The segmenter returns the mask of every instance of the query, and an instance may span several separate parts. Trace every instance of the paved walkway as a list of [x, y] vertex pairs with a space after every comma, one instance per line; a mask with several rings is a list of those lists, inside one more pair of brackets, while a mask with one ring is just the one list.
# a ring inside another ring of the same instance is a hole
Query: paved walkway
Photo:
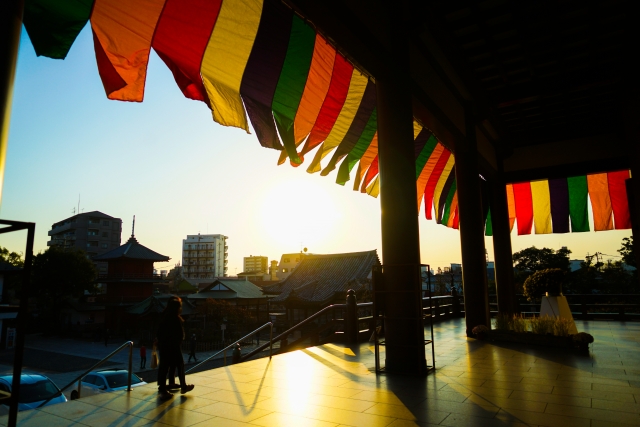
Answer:
[[[130, 392], [109, 393], [19, 414], [20, 426], [206, 426], [228, 427], [273, 426], [355, 427], [457, 426], [502, 427], [506, 426], [593, 427], [639, 427], [640, 420], [640, 324], [616, 322], [577, 322], [579, 329], [592, 333], [596, 340], [588, 355], [562, 350], [514, 344], [501, 344], [465, 338], [462, 318], [438, 323], [435, 328], [437, 370], [426, 377], [376, 375], [373, 371], [373, 348], [367, 343], [351, 346], [329, 344], [221, 368], [200, 372], [187, 378], [197, 386], [193, 392], [160, 402], [154, 385], [139, 387]], [[6, 423], [6, 417], [0, 417], [0, 424]]]
[[[105, 357], [122, 345], [125, 341], [120, 342], [115, 339], [105, 347], [104, 342], [94, 342], [56, 337], [46, 337], [40, 334], [26, 336], [25, 355], [31, 352], [40, 357], [47, 357], [46, 353], [42, 356], [32, 350], [84, 358], [83, 369], [78, 370], [73, 364], [73, 358], [56, 357], [60, 361], [47, 361], [59, 364], [55, 369], [40, 368], [27, 370], [45, 374], [60, 387], [64, 387], [91, 366], [92, 362], [87, 365], [86, 361], [96, 362]], [[157, 374], [150, 369], [151, 357], [151, 349], [147, 348], [147, 360], [146, 369], [140, 369], [139, 347], [133, 347], [133, 371], [143, 378], [151, 377], [154, 381]], [[128, 350], [124, 349], [110, 359], [111, 364], [97, 369], [115, 368], [120, 369], [128, 369]], [[197, 353], [198, 361], [202, 361], [218, 352], [219, 350], [210, 351]], [[12, 365], [6, 364], [0, 364], [0, 372], [7, 373], [12, 372]], [[243, 355], [256, 348], [257, 344], [242, 347]], [[230, 350], [227, 354], [227, 361], [231, 364], [231, 353]], [[225, 355], [221, 354], [213, 360], [222, 360]], [[186, 363], [187, 370], [197, 363]], [[279, 349], [279, 343], [274, 343], [274, 349]], [[69, 397], [71, 388], [64, 392]], [[184, 355], [185, 363], [188, 359], [188, 354]]]

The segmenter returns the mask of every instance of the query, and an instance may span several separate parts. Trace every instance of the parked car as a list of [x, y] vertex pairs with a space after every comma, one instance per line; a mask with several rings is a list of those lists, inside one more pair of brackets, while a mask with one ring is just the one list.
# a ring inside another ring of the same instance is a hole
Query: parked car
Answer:
[[[92, 371], [83, 378], [81, 382], [82, 385], [81, 396], [86, 396], [126, 389], [128, 380], [128, 370], [118, 369], [112, 369], [110, 370]], [[131, 374], [131, 384], [132, 388], [148, 384], [134, 373]], [[72, 391], [70, 396], [72, 400], [78, 399], [79, 395], [77, 389]]]
[[[47, 399], [51, 398], [44, 406], [67, 402], [67, 400], [58, 387], [48, 377], [38, 374], [22, 373], [20, 383], [20, 393], [18, 407], [19, 411], [37, 408]], [[7, 393], [11, 393], [13, 379], [13, 375], [2, 375], [0, 378], [0, 391]], [[9, 405], [8, 400], [3, 400], [1, 405], [8, 409]]]

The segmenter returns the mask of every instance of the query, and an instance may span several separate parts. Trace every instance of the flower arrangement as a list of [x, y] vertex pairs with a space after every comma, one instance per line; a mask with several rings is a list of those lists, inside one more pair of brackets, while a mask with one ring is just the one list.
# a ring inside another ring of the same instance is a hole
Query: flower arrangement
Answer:
[[577, 344], [583, 344], [581, 343], [589, 344], [594, 342], [594, 338], [591, 334], [584, 332], [580, 332], [572, 336], [573, 342]]
[[486, 334], [490, 332], [490, 330], [487, 326], [483, 325], [477, 325], [472, 329], [472, 333], [477, 336], [482, 334]]
[[553, 334], [554, 330], [554, 326], [556, 319], [552, 318], [546, 315], [542, 317], [535, 317], [530, 320], [531, 329], [534, 334], [540, 334], [544, 335], [549, 334]]

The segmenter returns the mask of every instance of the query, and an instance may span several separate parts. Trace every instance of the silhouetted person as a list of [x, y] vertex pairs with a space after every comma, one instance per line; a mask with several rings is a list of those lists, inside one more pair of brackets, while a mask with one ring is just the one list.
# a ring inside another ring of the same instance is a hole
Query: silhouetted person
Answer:
[[190, 352], [188, 360], [188, 362], [190, 362], [192, 358], [197, 362], [196, 353], [196, 345], [197, 343], [196, 334], [192, 334], [192, 336], [190, 340]]
[[158, 389], [161, 398], [165, 399], [174, 396], [167, 390], [167, 375], [171, 367], [175, 367], [180, 383], [180, 389], [182, 394], [192, 390], [195, 386], [186, 384], [184, 369], [184, 362], [181, 350], [181, 344], [184, 339], [184, 335], [183, 320], [181, 316], [182, 302], [179, 297], [173, 296], [168, 301], [161, 318], [157, 335], [159, 355], [160, 362], [158, 376]]
[[143, 342], [140, 347], [140, 358], [141, 360], [140, 369], [144, 369], [146, 366], [146, 347]]

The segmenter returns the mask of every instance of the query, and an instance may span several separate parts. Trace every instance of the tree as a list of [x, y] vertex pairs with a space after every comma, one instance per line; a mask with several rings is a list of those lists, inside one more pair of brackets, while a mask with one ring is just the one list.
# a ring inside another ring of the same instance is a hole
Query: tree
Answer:
[[0, 247], [0, 261], [5, 262], [13, 266], [18, 267], [23, 267], [25, 261], [22, 259], [22, 255], [15, 252], [9, 252], [9, 250], [3, 247]]
[[557, 251], [547, 248], [538, 249], [534, 246], [528, 248], [513, 254], [513, 258], [514, 266], [517, 270], [525, 272], [534, 272], [552, 268], [558, 268], [565, 272], [570, 270], [569, 256], [572, 252], [569, 249], [563, 248]]
[[552, 249], [546, 248], [539, 249], [533, 246], [514, 253], [512, 257], [516, 271], [514, 279], [516, 286], [521, 287], [529, 276], [538, 271], [554, 268], [558, 268], [564, 272], [568, 272], [570, 268], [569, 256], [571, 253], [570, 249], [562, 248], [556, 251]]
[[[4, 292], [0, 292], [0, 300], [5, 299], [3, 303], [17, 304], [18, 303], [15, 299], [22, 284], [23, 279], [22, 274], [8, 274], [4, 279]], [[0, 247], [0, 264], [4, 264], [13, 267], [22, 268], [24, 265], [24, 260], [22, 259], [22, 255], [15, 252], [11, 252], [7, 249], [3, 247]]]
[[634, 243], [633, 236], [627, 238], [623, 238], [622, 243], [622, 247], [618, 251], [622, 257], [622, 261], [626, 264], [637, 268], [636, 257], [634, 247]]
[[86, 292], [96, 292], [96, 286], [97, 270], [84, 251], [72, 249], [66, 250], [53, 246], [45, 251], [34, 256], [33, 261], [31, 290], [32, 296], [36, 298], [43, 326], [56, 327], [58, 322], [61, 305], [67, 298], [80, 297]]

